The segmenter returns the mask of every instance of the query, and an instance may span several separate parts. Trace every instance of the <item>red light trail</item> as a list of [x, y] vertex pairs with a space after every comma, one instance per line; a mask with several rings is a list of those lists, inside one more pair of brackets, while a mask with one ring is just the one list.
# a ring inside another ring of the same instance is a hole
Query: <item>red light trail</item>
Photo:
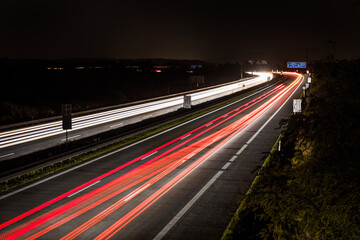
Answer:
[[[165, 144], [156, 148], [151, 151], [136, 158], [104, 174], [85, 183], [80, 186], [73, 189], [45, 203], [16, 217], [4, 223], [0, 224], [0, 229], [4, 228], [32, 214], [74, 193], [110, 175], [115, 173], [126, 167], [131, 165], [137, 162], [145, 157], [150, 155], [180, 140], [184, 137], [189, 135], [203, 128], [212, 123], [217, 121], [225, 116], [238, 110], [242, 108], [245, 110], [252, 106], [265, 97], [272, 93], [273, 90], [251, 101], [253, 104], [251, 105], [245, 104], [203, 125]], [[181, 146], [195, 138], [196, 137], [192, 137], [175, 148], [173, 150]], [[166, 154], [162, 154], [152, 160], [154, 161]], [[213, 127], [207, 129], [204, 133], [210, 130], [216, 126], [211, 126]], [[201, 135], [198, 133], [197, 137]], [[230, 117], [225, 120], [231, 119]], [[224, 120], [220, 123], [225, 122]]]
[[[118, 200], [65, 235], [62, 239], [73, 239], [92, 227], [117, 210], [137, 196], [146, 191], [150, 191], [151, 187], [161, 179], [169, 178], [169, 174], [179, 172], [179, 166], [189, 163], [184, 169], [130, 211], [123, 216], [107, 229], [102, 232], [96, 239], [109, 239], [139, 215], [196, 169], [227, 143], [236, 136], [247, 126], [256, 120], [297, 85], [301, 80], [301, 75], [294, 73], [286, 73], [298, 75], [297, 79], [287, 87], [280, 85], [266, 93], [247, 103], [175, 139], [100, 176], [41, 205], [0, 225], [0, 229], [5, 228], [16, 222], [25, 218], [98, 181], [117, 172], [122, 169], [135, 163], [144, 158], [173, 144], [176, 145], [130, 171], [120, 176], [98, 188], [82, 196], [45, 213], [1, 235], [0, 239], [14, 239], [25, 234], [30, 234], [27, 239], [35, 239], [45, 234], [109, 200], [119, 195], [125, 194]], [[243, 117], [212, 133], [194, 142], [193, 141], [250, 108], [270, 97], [270, 99]], [[197, 133], [183, 141], [178, 141], [193, 133]], [[213, 145], [210, 150], [201, 155], [200, 153]], [[198, 159], [188, 163], [189, 159], [198, 157]], [[55, 223], [51, 220], [56, 219]]]

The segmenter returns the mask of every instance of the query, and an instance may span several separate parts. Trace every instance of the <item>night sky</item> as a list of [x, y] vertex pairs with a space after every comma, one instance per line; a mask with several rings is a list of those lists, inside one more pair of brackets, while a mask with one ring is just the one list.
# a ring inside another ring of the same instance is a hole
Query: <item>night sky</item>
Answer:
[[360, 0], [337, 0], [259, 1], [252, 0], [246, 1], [199, 1], [173, 0], [163, 1], [135, 0], [131, 1], [87, 0], [58, 1], [54, 0], [1, 0], [0, 11], [0, 57], [15, 58], [45, 58], [49, 59], [66, 58], [156, 58], [197, 59], [221, 62], [233, 62], [251, 59], [263, 59], [273, 62], [288, 60], [297, 60], [314, 59], [335, 52], [335, 58], [353, 58], [360, 57]]

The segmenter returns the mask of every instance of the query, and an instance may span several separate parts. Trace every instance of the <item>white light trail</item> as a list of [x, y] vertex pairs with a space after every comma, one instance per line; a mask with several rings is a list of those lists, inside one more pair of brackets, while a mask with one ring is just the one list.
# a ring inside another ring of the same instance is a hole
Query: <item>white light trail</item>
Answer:
[[[141, 116], [143, 116], [143, 119], [148, 118], [152, 112], [167, 110], [166, 112], [175, 111], [178, 109], [183, 107], [183, 96], [176, 96], [169, 98], [117, 109], [88, 115], [79, 117], [73, 118], [73, 129], [68, 131], [69, 132], [91, 127], [99, 126], [99, 125], [116, 121], [116, 125], [120, 126], [124, 126], [124, 123], [118, 121], [120, 121]], [[0, 133], [0, 149], [19, 144], [41, 139], [65, 133], [63, 132], [61, 121], [56, 121], [54, 122], [8, 131]], [[249, 80], [233, 83], [215, 88], [210, 89], [189, 94], [194, 105], [204, 102], [239, 91], [243, 89], [263, 83], [272, 79], [273, 75], [270, 73], [257, 72], [258, 77]]]

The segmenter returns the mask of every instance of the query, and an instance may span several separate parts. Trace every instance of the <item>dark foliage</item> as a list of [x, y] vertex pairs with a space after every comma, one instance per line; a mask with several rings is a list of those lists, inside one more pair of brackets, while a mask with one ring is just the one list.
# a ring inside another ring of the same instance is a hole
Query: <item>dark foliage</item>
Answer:
[[[70, 102], [73, 106], [73, 112], [77, 112], [92, 109], [156, 97], [213, 85], [235, 80], [240, 78], [240, 66], [236, 64], [224, 64], [220, 65], [192, 60], [167, 60], [161, 59], [139, 60], [23, 60], [0, 59], [0, 77], [2, 88], [2, 92], [0, 96], [0, 125], [9, 124], [60, 115], [61, 104]], [[205, 82], [195, 83], [189, 80], [191, 75], [199, 75], [204, 76]], [[191, 65], [202, 65], [202, 68], [192, 69]], [[161, 69], [161, 73], [154, 71]]]
[[[290, 117], [282, 141], [282, 152], [273, 151], [269, 157], [266, 166], [260, 170], [258, 179], [244, 199], [238, 214], [251, 216], [250, 212], [257, 213], [251, 220], [254, 225], [263, 226], [263, 220], [268, 221], [267, 225], [257, 232], [257, 236], [263, 239], [358, 239], [360, 235], [360, 162], [359, 154], [360, 138], [359, 116], [360, 112], [360, 60], [353, 61], [318, 61], [312, 65], [313, 80], [308, 96], [303, 102], [305, 109], [302, 114]], [[234, 224], [230, 234], [226, 234], [226, 239], [240, 239], [236, 237], [248, 232], [238, 224]], [[252, 234], [241, 239], [254, 239]]]

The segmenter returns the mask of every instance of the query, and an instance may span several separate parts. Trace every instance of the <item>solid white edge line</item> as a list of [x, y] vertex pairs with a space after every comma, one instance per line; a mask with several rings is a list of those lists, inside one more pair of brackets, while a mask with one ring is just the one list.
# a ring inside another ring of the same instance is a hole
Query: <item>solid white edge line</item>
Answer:
[[[217, 172], [205, 186], [197, 193], [173, 219], [160, 231], [158, 235], [155, 236], [154, 240], [159, 240], [163, 238], [174, 226], [185, 214], [192, 206], [205, 192], [216, 180], [223, 172], [223, 168], [221, 171]], [[299, 85], [293, 92], [285, 101], [279, 108], [259, 129], [250, 139], [238, 152], [242, 152], [248, 145], [248, 144], [252, 142], [256, 137], [284, 106], [301, 85], [300, 83]]]
[[14, 153], [11, 153], [7, 154], [0, 156], [0, 158], [2, 158], [10, 156], [16, 154]]
[[87, 189], [100, 182], [100, 180], [98, 181], [93, 183], [83, 188], [72, 194], [66, 197], [71, 197]]
[[224, 171], [218, 171], [204, 187], [193, 197], [177, 215], [163, 228], [157, 236], [155, 236], [154, 240], [159, 240], [163, 238], [167, 233], [183, 216], [192, 206], [203, 194], [203, 193], [207, 191], [207, 190], [217, 179], [223, 172]]
[[119, 127], [123, 125], [123, 123], [118, 123], [120, 124], [111, 125], [110, 128], [112, 128]]
[[[79, 135], [72, 136], [67, 138], [68, 140], [79, 137], [80, 135], [81, 137], [80, 133]], [[66, 137], [65, 139], [61, 139], [61, 141], [66, 141]]]
[[303, 82], [304, 77], [302, 75], [302, 79], [301, 81], [299, 85], [293, 92], [285, 101], [279, 108], [261, 127], [247, 142], [247, 144], [250, 144], [256, 137], [265, 127], [275, 116], [289, 100], [298, 89], [301, 85], [302, 80]]
[[37, 182], [4, 195], [0, 196], [0, 200], [4, 199], [15, 194], [23, 191], [43, 183], [72, 171], [92, 163], [119, 152], [134, 146], [151, 139], [168, 132], [187, 124], [218, 111], [237, 103], [242, 101], [267, 89], [275, 85], [276, 85], [276, 83], [269, 86], [254, 93], [243, 98], [233, 102], [227, 105], [214, 110], [210, 112], [190, 120], [158, 133], [128, 145], [122, 148], [118, 149], [99, 157], [81, 164], [69, 169]]
[[[124, 112], [125, 108], [121, 109], [114, 109], [116, 110], [107, 111], [76, 118], [74, 119], [83, 119], [85, 124], [79, 123], [75, 130], [79, 130], [87, 127], [94, 126], [100, 123], [106, 123], [111, 122], [114, 118], [117, 119], [115, 115], [107, 113]], [[159, 105], [163, 105], [175, 107], [181, 103], [181, 95], [176, 97], [172, 97], [169, 99], [165, 99], [142, 104], [128, 107], [129, 112], [125, 115], [134, 114], [146, 111], [148, 113], [150, 109], [163, 109], [163, 107], [159, 108]], [[46, 135], [51, 136], [61, 134], [61, 132], [55, 131], [51, 131], [49, 132], [45, 130], [48, 134], [31, 134], [31, 136], [17, 138], [12, 140], [6, 144], [2, 145], [0, 143], [0, 148], [4, 148], [10, 146], [16, 145], [22, 143], [44, 138]], [[198, 100], [203, 101], [202, 98], [212, 97], [217, 94], [225, 92], [233, 88], [238, 86], [238, 83], [234, 83], [228, 85], [199, 92], [189, 94], [193, 96], [197, 95], [202, 97]], [[268, 77], [273, 74], [267, 73], [259, 73], [258, 76], [250, 80], [247, 80], [241, 83], [246, 83], [259, 82], [259, 84], [264, 83], [264, 76]], [[7, 134], [13, 132], [22, 132], [26, 129], [39, 129], [38, 127], [31, 127], [4, 133]], [[53, 123], [48, 124], [41, 124], [39, 128], [42, 128], [47, 125], [53, 125]], [[0, 134], [0, 136], [4, 134]]]

